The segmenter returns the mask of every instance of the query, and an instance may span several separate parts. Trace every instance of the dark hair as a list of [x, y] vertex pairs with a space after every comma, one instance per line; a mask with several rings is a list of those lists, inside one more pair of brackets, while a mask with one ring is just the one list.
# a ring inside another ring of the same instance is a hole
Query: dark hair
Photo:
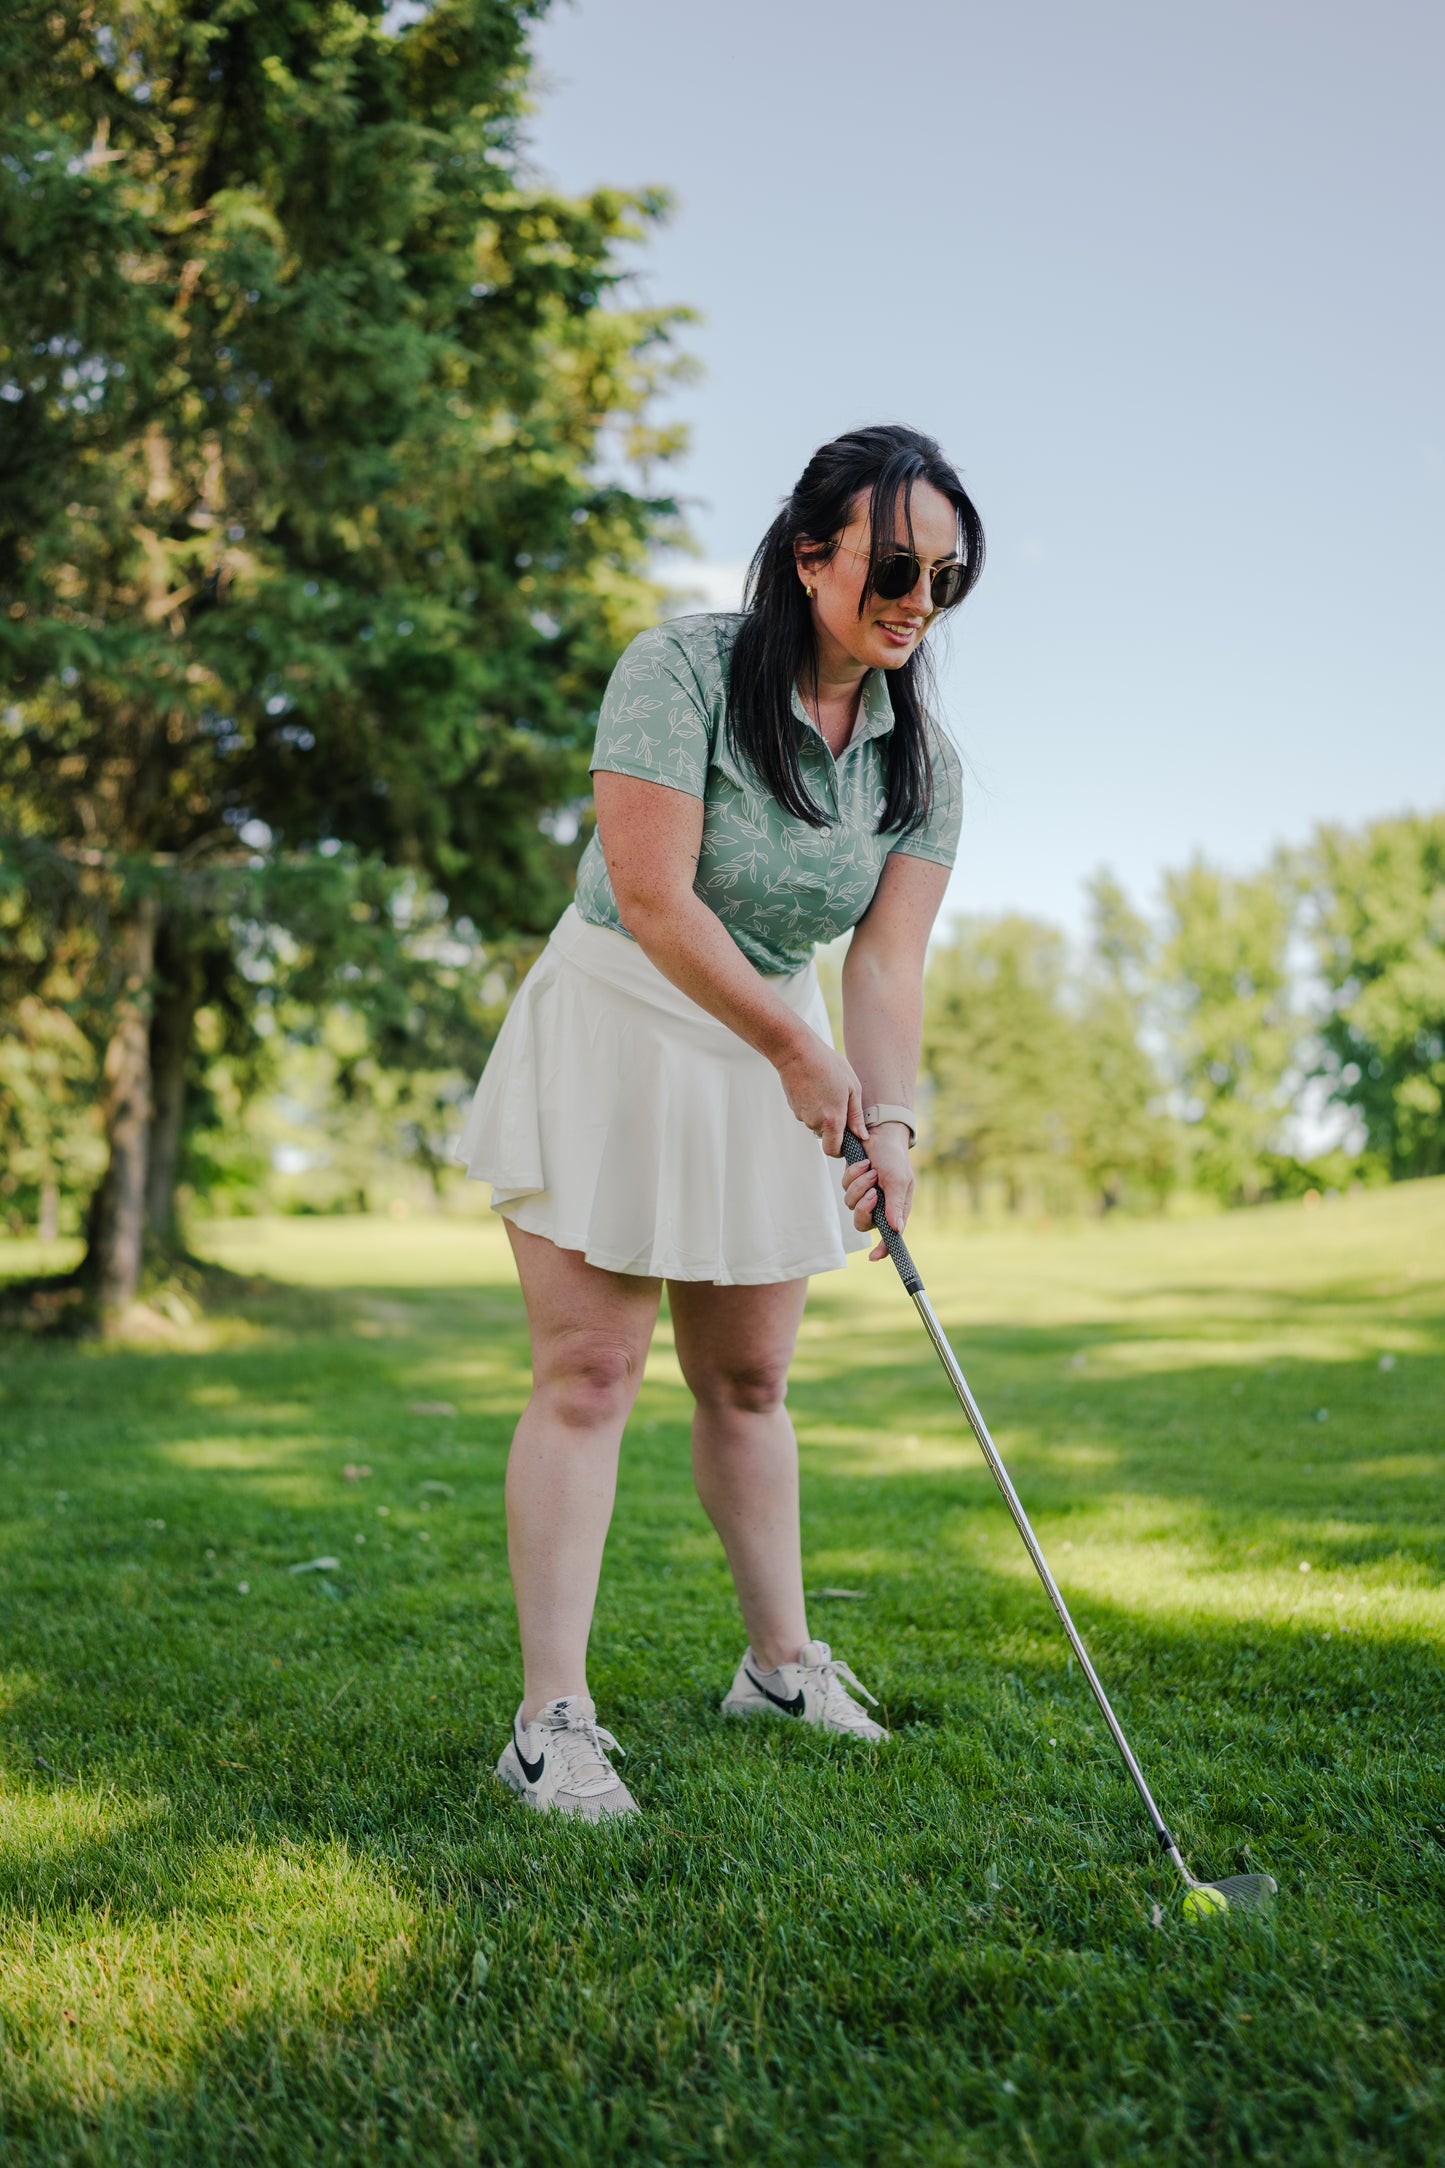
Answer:
[[[812, 546], [807, 553], [820, 565], [832, 559], [860, 492], [869, 491], [869, 562], [859, 607], [860, 618], [875, 579], [879, 558], [889, 552], [899, 497], [912, 546], [911, 498], [917, 481], [928, 482], [952, 503], [959, 518], [966, 581], [960, 602], [976, 583], [984, 562], [982, 522], [958, 475], [934, 440], [900, 424], [849, 431], [816, 451], [751, 561], [744, 598], [744, 616], [731, 657], [726, 727], [733, 756], [746, 760], [771, 794], [793, 815], [820, 829], [829, 823], [803, 782], [792, 696], [798, 680], [817, 667], [810, 605], [799, 577], [794, 551], [798, 541]], [[886, 797], [877, 832], [915, 829], [929, 812], [932, 785], [927, 696], [932, 686], [929, 661], [920, 642], [903, 666], [886, 674], [895, 721], [886, 758]]]

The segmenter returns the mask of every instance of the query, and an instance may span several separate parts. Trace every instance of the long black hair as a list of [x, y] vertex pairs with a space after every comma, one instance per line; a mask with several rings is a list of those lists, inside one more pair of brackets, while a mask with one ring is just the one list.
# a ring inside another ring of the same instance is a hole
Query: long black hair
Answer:
[[[822, 829], [829, 821], [804, 784], [799, 757], [799, 726], [791, 708], [794, 686], [811, 674], [816, 685], [816, 650], [809, 601], [798, 575], [794, 544], [803, 543], [805, 557], [820, 565], [832, 559], [861, 492], [869, 492], [870, 558], [858, 612], [861, 618], [881, 558], [894, 549], [893, 528], [900, 498], [912, 548], [911, 498], [917, 481], [928, 482], [952, 503], [958, 516], [966, 596], [983, 570], [984, 538], [981, 520], [957, 473], [934, 440], [903, 425], [883, 425], [848, 432], [817, 450], [751, 560], [744, 598], [744, 616], [731, 657], [726, 728], [730, 750], [748, 763], [771, 794], [794, 816]], [[928, 744], [929, 661], [920, 642], [903, 666], [886, 674], [895, 720], [886, 760], [887, 793], [877, 832], [914, 829], [925, 819], [931, 802], [932, 767]]]

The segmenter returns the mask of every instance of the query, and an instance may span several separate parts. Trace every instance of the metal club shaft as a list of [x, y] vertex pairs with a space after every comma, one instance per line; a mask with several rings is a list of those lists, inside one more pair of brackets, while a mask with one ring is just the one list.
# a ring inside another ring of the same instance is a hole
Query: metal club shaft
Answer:
[[[1157, 1840], [1188, 1885], [1195, 1883], [1167, 1827], [1076, 1628], [987, 1425], [929, 1299], [919, 1273], [900, 1235], [888, 1224], [884, 1211], [881, 1196], [873, 1222], [912, 1300], [951, 1383], [978, 1444], [1070, 1644], [1156, 1834]], [[866, 1157], [866, 1147], [849, 1131], [844, 1132], [843, 1155], [850, 1165]]]
[[911, 1291], [913, 1301], [947, 1373], [985, 1459], [1060, 1622], [1152, 1824], [1161, 1848], [1167, 1851], [1185, 1881], [1193, 1881], [1156, 1804], [1142, 1772], [1058, 1588], [1014, 1486], [925, 1290], [921, 1286]]

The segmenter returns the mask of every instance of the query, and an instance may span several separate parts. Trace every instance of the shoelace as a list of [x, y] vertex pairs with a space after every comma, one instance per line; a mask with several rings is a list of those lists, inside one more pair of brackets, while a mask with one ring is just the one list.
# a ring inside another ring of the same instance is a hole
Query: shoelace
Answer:
[[845, 1660], [830, 1658], [819, 1667], [823, 1677], [828, 1683], [829, 1714], [852, 1729], [871, 1721], [850, 1697], [843, 1682], [855, 1689], [873, 1706], [878, 1706], [877, 1700], [862, 1683]]
[[564, 1789], [580, 1797], [590, 1797], [610, 1788], [620, 1780], [605, 1758], [608, 1752], [625, 1752], [613, 1735], [592, 1717], [585, 1717], [572, 1711], [560, 1715], [543, 1717], [555, 1749], [562, 1758], [567, 1774]]

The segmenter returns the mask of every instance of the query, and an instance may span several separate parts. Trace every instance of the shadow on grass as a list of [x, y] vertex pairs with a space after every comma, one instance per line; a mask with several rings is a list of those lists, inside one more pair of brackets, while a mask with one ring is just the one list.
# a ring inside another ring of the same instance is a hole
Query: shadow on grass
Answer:
[[[1399, 1311], [1385, 1298], [1350, 1304], [1351, 1340], [1361, 1351], [1326, 1360], [1289, 1356], [1182, 1363], [1180, 1322], [1035, 1329], [981, 1325], [956, 1330], [953, 1343], [1032, 1515], [1094, 1514], [1128, 1500], [1138, 1512], [1167, 1507], [1160, 1524], [1207, 1548], [1211, 1565], [1297, 1563], [1301, 1540], [1309, 1539], [1311, 1571], [1390, 1563], [1420, 1586], [1438, 1586], [1445, 1569], [1445, 1430], [1438, 1413], [1445, 1394], [1445, 1309], [1416, 1307], [1409, 1321], [1411, 1351], [1397, 1358]], [[906, 1303], [896, 1322], [849, 1339], [846, 1375], [834, 1377], [810, 1349], [806, 1425], [851, 1474], [881, 1478], [883, 1495], [906, 1482], [912, 1507], [950, 1515], [993, 1500], [992, 1486], [941, 1368]], [[947, 1442], [958, 1449], [930, 1473], [929, 1450]], [[1280, 1314], [1321, 1316], [1323, 1305], [1280, 1305]], [[820, 1451], [811, 1477], [826, 1482]]]
[[[871, 2161], [985, 2157], [1209, 2159], [1212, 2146], [1293, 2160], [1431, 2159], [1442, 1828], [1427, 1739], [1408, 1752], [1390, 1725], [1350, 1723], [1291, 1706], [1296, 1651], [1281, 1635], [1165, 1635], [1101, 1613], [1102, 1638], [1126, 1648], [1135, 1740], [1199, 1867], [1210, 1873], [1268, 1863], [1284, 1889], [1275, 1919], [1207, 1943], [1181, 1923], [1125, 1784], [1015, 1591], [983, 1596], [967, 1661], [941, 1637], [912, 1652], [918, 1685], [885, 1764], [789, 1731], [742, 1735], [691, 1690], [648, 1707], [647, 1824], [601, 1835], [534, 1823], [489, 1792], [484, 1763], [418, 1710], [393, 1732], [363, 1724], [315, 1749], [304, 1782], [202, 1777], [182, 1755], [146, 1770], [166, 1800], [112, 1830], [15, 1847], [3, 1873], [9, 1944], [26, 1953], [35, 1988], [12, 1967], [6, 2030], [35, 2044], [9, 2076], [4, 2123], [18, 2159], [608, 2160]], [[1430, 1698], [1409, 1651], [1394, 1646], [1375, 1669], [1376, 1709], [1427, 1718]], [[641, 1698], [618, 1683], [619, 1727], [642, 1729]], [[138, 1773], [119, 1755], [93, 1777], [123, 1792]], [[1122, 2152], [1090, 2151], [1112, 2116]], [[159, 2021], [170, 2029], [158, 2052], [136, 2052]]]
[[[786, 1727], [729, 1727], [715, 1711], [739, 1634], [722, 1564], [688, 1489], [682, 1390], [650, 1385], [635, 1424], [599, 1619], [597, 1686], [650, 1812], [641, 1824], [600, 1834], [535, 1822], [496, 1794], [488, 1770], [511, 1713], [515, 1658], [498, 1497], [507, 1435], [527, 1377], [516, 1299], [460, 1292], [403, 1289], [345, 1307], [347, 1331], [197, 1354], [25, 1352], [8, 1373], [4, 1576], [6, 1809], [0, 1880], [10, 1967], [1, 1997], [10, 2066], [0, 2123], [20, 2160], [903, 2160], [1430, 2160], [1438, 2155], [1442, 1707], [1439, 1642], [1429, 1616], [1352, 1610], [1347, 1634], [1317, 1615], [1222, 1617], [1182, 1599], [1177, 1614], [1081, 1588], [1076, 1613], [1161, 1801], [1200, 1872], [1269, 1865], [1284, 1889], [1275, 1919], [1210, 1938], [1181, 1924], [1136, 1806], [988, 1482], [952, 1466], [915, 1471], [889, 1426], [901, 1406], [920, 1440], [955, 1438], [959, 1418], [930, 1352], [902, 1327], [848, 1347], [846, 1381], [807, 1363], [793, 1402], [805, 1444], [809, 1553], [868, 1599], [815, 1617], [886, 1700], [894, 1745], [862, 1757]], [[1212, 1365], [1120, 1376], [1088, 1371], [1119, 1334], [985, 1330], [960, 1348], [1047, 1535], [1115, 1518], [1154, 1583], [1151, 1545], [1191, 1545], [1213, 1572], [1278, 1571], [1307, 1519], [1339, 1547], [1315, 1566], [1373, 1598], [1372, 1559], [1406, 1560], [1416, 1594], [1439, 1572], [1438, 1494], [1367, 1470], [1434, 1437], [1445, 1320], [1414, 1321], [1430, 1350], [1387, 1376], [1357, 1364]], [[334, 1573], [289, 1574], [314, 1554], [345, 1560]]]

